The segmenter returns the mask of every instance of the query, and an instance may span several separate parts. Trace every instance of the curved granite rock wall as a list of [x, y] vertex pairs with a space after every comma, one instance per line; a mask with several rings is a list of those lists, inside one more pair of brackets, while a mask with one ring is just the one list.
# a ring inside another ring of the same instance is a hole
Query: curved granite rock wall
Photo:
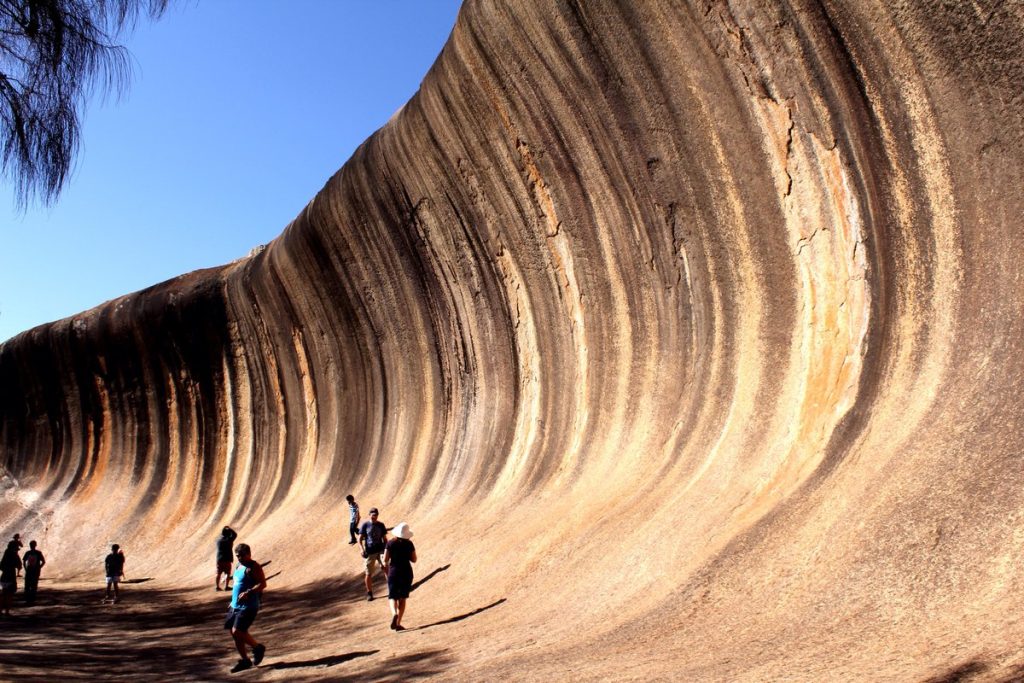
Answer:
[[[269, 552], [300, 557], [310, 578], [336, 571], [314, 546], [337, 542], [345, 493], [411, 521], [461, 573], [449, 599], [518, 597], [506, 648], [476, 668], [550, 649], [562, 657], [529, 659], [531, 675], [565, 675], [565, 660], [581, 675], [605, 676], [587, 656], [595, 648], [620, 665], [623, 678], [682, 665], [729, 678], [768, 679], [803, 661], [798, 679], [887, 668], [912, 677], [983, 651], [998, 660], [1015, 633], [1012, 605], [1022, 597], [1024, 478], [1020, 467], [1022, 138], [1024, 134], [1024, 17], [1018, 2], [761, 2], [480, 2], [467, 2], [451, 38], [417, 95], [355, 154], [276, 241], [260, 253], [218, 269], [193, 273], [20, 336], [0, 346], [0, 409], [7, 527], [43, 529], [71, 572], [86, 570], [98, 542], [127, 538], [146, 572], [166, 564], [169, 546], [184, 549], [169, 564], [189, 569], [225, 520], [243, 528]], [[587, 586], [585, 602], [565, 591], [567, 575]], [[292, 548], [293, 533], [311, 541], [307, 549]], [[544, 628], [548, 643], [526, 636]]]

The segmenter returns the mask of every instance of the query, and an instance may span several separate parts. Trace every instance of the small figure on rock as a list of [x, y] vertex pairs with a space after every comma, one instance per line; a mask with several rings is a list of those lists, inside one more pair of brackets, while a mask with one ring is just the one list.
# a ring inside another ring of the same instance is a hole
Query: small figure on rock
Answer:
[[107, 555], [104, 561], [106, 577], [106, 591], [103, 602], [111, 602], [115, 603], [119, 602], [119, 583], [124, 578], [125, 555], [118, 544], [111, 545], [111, 553]]
[[[230, 629], [237, 650], [241, 658], [230, 671], [234, 673], [248, 669], [262, 662], [266, 649], [264, 645], [257, 642], [249, 632], [261, 605], [261, 596], [266, 587], [266, 579], [261, 564], [252, 559], [250, 547], [246, 544], [239, 544], [234, 551], [239, 561], [233, 575], [234, 585], [228, 614], [224, 625], [225, 629]], [[251, 661], [247, 653], [246, 644], [252, 648], [253, 656]]]
[[[23, 547], [23, 543], [21, 540], [20, 533], [15, 533], [12, 537], [12, 542], [17, 544], [17, 551], [20, 552]], [[17, 575], [20, 576], [21, 574], [20, 568], [17, 572]]]
[[225, 526], [216, 541], [216, 575], [215, 584], [217, 592], [221, 590], [221, 574], [224, 574], [224, 590], [231, 589], [230, 585], [232, 568], [232, 550], [234, 541], [237, 537], [237, 533], [229, 526]]
[[352, 494], [345, 496], [348, 503], [350, 516], [349, 525], [350, 540], [348, 545], [355, 545], [357, 542], [357, 535], [359, 528], [360, 514], [359, 507]]
[[387, 542], [383, 558], [383, 564], [387, 578], [389, 607], [393, 615], [390, 628], [397, 631], [405, 630], [401, 623], [405, 611], [406, 601], [410, 594], [413, 581], [412, 563], [417, 562], [416, 549], [411, 540], [413, 533], [407, 523], [401, 522], [393, 528], [394, 538]]
[[46, 562], [43, 553], [37, 549], [37, 542], [33, 539], [30, 543], [30, 550], [25, 552], [22, 561], [24, 570], [25, 582], [24, 588], [25, 592], [26, 602], [30, 604], [34, 603], [36, 597], [41, 570]]
[[359, 542], [364, 560], [364, 567], [365, 571], [364, 578], [368, 601], [374, 600], [372, 580], [374, 569], [378, 567], [383, 571], [382, 555], [385, 549], [387, 538], [387, 528], [383, 523], [378, 521], [378, 509], [374, 507], [369, 510], [370, 519], [361, 525], [359, 533]]

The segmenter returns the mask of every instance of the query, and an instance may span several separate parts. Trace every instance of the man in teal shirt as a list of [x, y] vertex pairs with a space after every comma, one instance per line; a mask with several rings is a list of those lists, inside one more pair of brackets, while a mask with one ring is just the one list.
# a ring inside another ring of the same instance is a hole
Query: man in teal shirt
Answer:
[[[246, 544], [240, 544], [234, 549], [238, 562], [233, 574], [233, 586], [229, 612], [225, 624], [225, 629], [230, 629], [237, 649], [241, 658], [231, 670], [232, 674], [260, 664], [264, 657], [266, 648], [251, 636], [249, 629], [256, 617], [261, 603], [261, 596], [266, 587], [266, 579], [261, 565], [252, 559], [250, 547]], [[253, 660], [249, 659], [245, 645], [251, 646], [253, 653]]]

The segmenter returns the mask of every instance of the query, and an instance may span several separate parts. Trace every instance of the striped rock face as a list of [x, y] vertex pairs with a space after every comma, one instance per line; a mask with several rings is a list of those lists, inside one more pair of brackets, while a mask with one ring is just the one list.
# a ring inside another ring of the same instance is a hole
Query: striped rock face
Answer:
[[228, 523], [294, 587], [363, 569], [342, 550], [349, 492], [389, 524], [409, 521], [421, 556], [418, 572], [449, 565], [409, 601], [423, 623], [473, 613], [450, 629], [426, 629], [418, 645], [449, 649], [444, 670], [451, 680], [919, 680], [961, 673], [1008, 680], [1024, 661], [1024, 465], [1022, 218], [1024, 214], [1024, 15], [1018, 1], [522, 1], [467, 1], [446, 47], [415, 97], [359, 149], [276, 240], [257, 253], [221, 268], [192, 273], [21, 335], [0, 347], [0, 523], [42, 540], [67, 578], [86, 576], [111, 540], [131, 550], [134, 570], [191, 585], [208, 581], [213, 537]]

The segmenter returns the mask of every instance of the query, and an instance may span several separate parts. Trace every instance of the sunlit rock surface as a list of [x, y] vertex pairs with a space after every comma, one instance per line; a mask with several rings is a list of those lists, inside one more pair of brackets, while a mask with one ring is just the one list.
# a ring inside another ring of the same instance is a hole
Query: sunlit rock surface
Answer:
[[16, 337], [0, 347], [2, 528], [40, 538], [62, 577], [93, 575], [108, 542], [126, 545], [135, 574], [194, 584], [209, 581], [212, 538], [228, 522], [294, 586], [361, 572], [361, 562], [343, 543], [346, 493], [417, 530], [420, 575], [450, 564], [412, 597], [407, 622], [428, 623], [489, 608], [395, 646], [395, 654], [445, 650], [445, 675], [473, 679], [937, 680], [959, 672], [1001, 681], [1024, 671], [1024, 481], [1021, 224], [1024, 213], [1024, 11], [1019, 1], [780, 2], [483, 2], [466, 3], [450, 40], [416, 96], [361, 148], [266, 249], [221, 268], [193, 273]]

